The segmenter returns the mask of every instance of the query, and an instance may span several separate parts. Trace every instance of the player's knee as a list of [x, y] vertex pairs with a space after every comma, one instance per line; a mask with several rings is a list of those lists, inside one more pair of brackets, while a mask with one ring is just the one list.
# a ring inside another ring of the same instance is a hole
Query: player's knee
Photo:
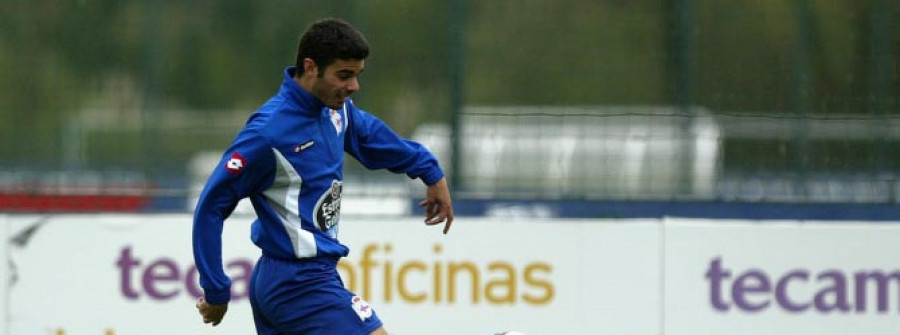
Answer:
[[379, 328], [370, 333], [370, 335], [388, 335], [388, 334], [384, 328], [385, 327], [379, 327]]

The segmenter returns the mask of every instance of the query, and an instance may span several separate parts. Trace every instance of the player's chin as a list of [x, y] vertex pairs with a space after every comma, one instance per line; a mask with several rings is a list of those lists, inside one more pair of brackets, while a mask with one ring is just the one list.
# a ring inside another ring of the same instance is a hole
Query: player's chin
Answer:
[[336, 97], [329, 107], [333, 109], [342, 109], [346, 100], [346, 97], [342, 98], [343, 97]]

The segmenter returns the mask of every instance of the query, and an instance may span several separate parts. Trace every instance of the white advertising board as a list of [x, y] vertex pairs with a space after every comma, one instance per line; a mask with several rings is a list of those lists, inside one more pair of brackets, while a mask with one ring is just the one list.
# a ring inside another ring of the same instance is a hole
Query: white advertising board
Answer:
[[877, 335], [897, 333], [900, 329], [900, 225], [887, 223], [877, 224], [861, 222], [773, 222], [686, 220], [669, 219], [665, 223], [665, 308], [665, 335], [740, 334], [832, 334], [836, 335], [857, 334]]
[[[512, 329], [528, 334], [660, 334], [660, 225], [658, 221], [634, 221], [520, 220], [505, 222], [494, 219], [459, 218], [447, 236], [440, 234], [440, 228], [425, 227], [420, 218], [391, 218], [369, 219], [346, 217], [342, 219], [341, 240], [351, 247], [351, 253], [340, 266], [346, 285], [372, 303], [391, 334], [487, 334]], [[250, 217], [237, 217], [227, 221], [224, 239], [226, 269], [234, 279], [233, 298], [224, 322], [215, 328], [202, 324], [193, 304], [199, 292], [191, 254], [191, 219], [189, 215], [68, 215], [64, 216], [22, 216], [10, 218], [12, 241], [9, 247], [12, 280], [9, 292], [8, 330], [13, 334], [254, 334], [246, 290], [249, 271], [259, 252], [249, 240]]]
[[[372, 303], [391, 334], [487, 334], [512, 329], [528, 334], [610, 334], [719, 335], [770, 334], [869, 335], [892, 334], [900, 327], [900, 227], [895, 223], [842, 222], [763, 222], [716, 220], [588, 220], [459, 218], [446, 237], [437, 227], [425, 227], [420, 218], [367, 218], [349, 216], [342, 219], [341, 240], [351, 247], [351, 254], [339, 265], [346, 285]], [[249, 272], [260, 252], [249, 240], [249, 215], [228, 220], [224, 236], [226, 268], [234, 281], [233, 299], [224, 323], [215, 328], [202, 324], [193, 304], [199, 293], [191, 252], [191, 217], [187, 215], [100, 215], [0, 216], [7, 267], [0, 267], [0, 275], [9, 279], [0, 289], [6, 320], [0, 323], [0, 334], [103, 334], [254, 334], [250, 309], [246, 297]]]
[[[190, 217], [186, 215], [68, 215], [64, 216], [13, 217], [13, 242], [9, 249], [12, 272], [9, 306], [9, 334], [203, 334], [205, 329], [198, 320], [192, 292], [197, 292], [196, 275], [192, 270]], [[234, 226], [225, 231], [229, 245], [224, 258], [234, 263], [242, 261], [249, 264], [255, 252]], [[241, 302], [229, 307], [229, 316], [238, 316], [223, 326], [223, 332], [204, 332], [211, 334], [253, 334], [253, 327], [242, 317], [250, 315], [249, 303]]]

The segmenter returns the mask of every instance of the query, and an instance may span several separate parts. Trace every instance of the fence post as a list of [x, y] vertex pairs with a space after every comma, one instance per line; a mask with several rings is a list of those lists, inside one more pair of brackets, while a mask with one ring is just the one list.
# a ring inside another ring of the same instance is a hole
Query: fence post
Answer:
[[691, 38], [691, 29], [693, 22], [693, 0], [672, 0], [673, 14], [671, 21], [672, 29], [669, 37], [670, 57], [669, 83], [677, 106], [677, 112], [681, 118], [679, 130], [680, 134], [679, 170], [678, 194], [683, 195], [693, 195], [693, 174], [694, 148], [692, 136], [692, 128], [694, 120], [692, 108], [692, 69], [690, 56], [692, 47]]
[[[869, 9], [871, 26], [870, 51], [872, 61], [870, 63], [870, 84], [869, 107], [873, 115], [880, 119], [888, 116], [888, 106], [891, 66], [891, 37], [888, 33], [891, 25], [888, 16], [890, 10], [886, 5], [886, 0], [871, 0]], [[894, 203], [897, 199], [892, 174], [887, 162], [888, 148], [888, 139], [891, 125], [886, 119], [877, 125], [875, 141], [877, 182], [886, 184], [888, 191], [888, 201]]]
[[463, 147], [461, 143], [462, 139], [462, 113], [464, 98], [464, 80], [465, 32], [467, 17], [467, 0], [455, 0], [451, 3], [450, 13], [451, 17], [449, 22], [451, 46], [450, 69], [450, 107], [451, 117], [450, 156], [451, 163], [449, 181], [451, 188], [458, 191], [466, 186], [462, 178], [462, 165], [461, 160]]
[[144, 0], [143, 5], [144, 13], [142, 31], [143, 35], [142, 58], [142, 101], [140, 109], [140, 128], [139, 147], [142, 152], [140, 169], [149, 180], [154, 180], [159, 173], [155, 160], [159, 160], [157, 145], [159, 134], [160, 113], [162, 113], [161, 102], [162, 96], [161, 91], [164, 66], [164, 53], [162, 49], [162, 40], [160, 33], [162, 25], [161, 15], [163, 3], [150, 0]]
[[795, 12], [797, 21], [797, 26], [795, 58], [795, 80], [794, 113], [794, 146], [793, 155], [795, 173], [794, 180], [794, 195], [800, 198], [799, 200], [809, 200], [807, 190], [810, 143], [808, 133], [808, 122], [809, 106], [812, 90], [814, 89], [810, 65], [810, 48], [812, 36], [812, 20], [809, 0], [797, 0]]

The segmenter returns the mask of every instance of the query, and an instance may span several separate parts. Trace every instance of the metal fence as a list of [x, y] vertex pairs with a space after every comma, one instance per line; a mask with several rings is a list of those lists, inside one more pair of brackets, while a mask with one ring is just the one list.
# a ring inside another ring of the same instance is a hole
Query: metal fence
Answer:
[[[698, 199], [727, 201], [897, 203], [900, 162], [900, 26], [900, 3], [886, 0], [828, 1], [600, 0], [394, 1], [342, 1], [271, 2], [37, 1], [6, 1], [0, 8], [0, 141], [0, 210], [188, 210], [204, 165], [201, 158], [224, 149], [249, 114], [277, 89], [283, 67], [292, 64], [297, 40], [306, 23], [326, 15], [347, 18], [365, 33], [373, 48], [356, 102], [404, 134], [427, 143], [441, 157], [458, 197], [597, 200]], [[367, 171], [349, 161], [346, 175], [366, 186], [356, 189], [365, 196], [413, 187], [401, 177]]]

